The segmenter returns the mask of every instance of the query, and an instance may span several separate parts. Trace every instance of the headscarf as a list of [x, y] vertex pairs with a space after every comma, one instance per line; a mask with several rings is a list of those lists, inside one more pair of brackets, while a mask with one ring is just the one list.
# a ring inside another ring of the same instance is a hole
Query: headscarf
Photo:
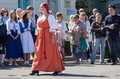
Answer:
[[42, 3], [42, 7], [43, 5], [46, 9], [48, 14], [49, 12], [49, 7], [47, 3]]

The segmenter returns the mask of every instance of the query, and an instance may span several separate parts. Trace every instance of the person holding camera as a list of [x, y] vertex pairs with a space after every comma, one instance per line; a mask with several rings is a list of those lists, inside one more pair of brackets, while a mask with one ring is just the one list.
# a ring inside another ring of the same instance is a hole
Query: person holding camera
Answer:
[[120, 48], [120, 17], [116, 12], [116, 7], [113, 5], [109, 5], [108, 10], [109, 14], [110, 15], [106, 16], [105, 20], [105, 24], [107, 29], [108, 41], [111, 55], [112, 63], [111, 65], [116, 65], [117, 59], [117, 55], [119, 54]]

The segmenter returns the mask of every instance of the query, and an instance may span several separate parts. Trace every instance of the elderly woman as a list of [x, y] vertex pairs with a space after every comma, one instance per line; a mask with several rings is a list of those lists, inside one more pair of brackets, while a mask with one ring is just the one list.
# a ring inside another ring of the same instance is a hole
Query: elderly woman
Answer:
[[81, 21], [79, 19], [79, 15], [75, 15], [74, 18], [75, 25], [74, 26], [71, 33], [73, 37], [74, 44], [73, 45], [73, 55], [76, 59], [76, 63], [79, 64], [80, 62], [79, 58], [80, 60], [81, 58], [81, 62], [83, 62], [83, 57], [84, 57], [82, 49], [80, 47], [81, 40], [80, 42], [81, 37], [85, 37], [86, 29], [85, 24]]

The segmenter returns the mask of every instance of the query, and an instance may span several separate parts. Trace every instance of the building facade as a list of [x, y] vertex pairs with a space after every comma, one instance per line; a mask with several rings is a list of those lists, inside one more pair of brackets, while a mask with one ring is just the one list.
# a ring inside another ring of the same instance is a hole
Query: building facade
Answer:
[[117, 8], [117, 13], [119, 13], [120, 15], [120, 9], [119, 11], [120, 7], [120, 0], [105, 0], [107, 1], [107, 5], [112, 4], [114, 4]]
[[57, 11], [58, 11], [62, 12], [64, 17], [64, 20], [68, 20], [70, 14], [75, 14], [76, 12], [75, 5], [75, 1], [77, 0], [1, 0], [0, 3], [0, 8], [4, 7], [8, 9], [9, 11], [13, 9], [20, 8], [22, 8], [24, 11], [28, 5], [30, 5], [34, 7], [34, 10], [36, 14], [40, 15], [39, 11], [39, 7], [41, 3], [46, 2], [49, 4], [50, 10], [54, 11], [53, 12], [54, 15]]
[[88, 8], [89, 12], [91, 12], [93, 8], [98, 8], [98, 10], [102, 13], [103, 12], [107, 13], [108, 8], [107, 10], [107, 8], [109, 4], [114, 4], [117, 8], [117, 13], [119, 13], [120, 15], [120, 9], [119, 11], [120, 5], [120, 0], [87, 0], [89, 4], [88, 3]]

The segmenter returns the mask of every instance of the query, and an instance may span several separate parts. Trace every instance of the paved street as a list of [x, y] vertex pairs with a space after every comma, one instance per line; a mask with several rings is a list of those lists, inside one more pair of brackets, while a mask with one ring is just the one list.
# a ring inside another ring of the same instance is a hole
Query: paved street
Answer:
[[73, 65], [74, 61], [69, 61], [65, 62], [65, 64], [66, 70], [61, 73], [61, 74], [57, 76], [53, 76], [52, 73], [53, 72], [47, 72], [49, 73], [43, 72], [38, 73], [41, 75], [37, 76], [30, 76], [29, 74], [31, 71], [31, 67], [19, 66], [8, 67], [10, 66], [3, 67], [0, 67], [0, 79], [120, 79], [120, 63], [118, 63], [118, 65], [111, 66], [110, 64], [112, 63], [108, 63], [104, 65], [99, 65], [101, 64], [97, 63], [94, 65], [92, 65], [87, 62], [86, 62], [83, 64], [74, 64]]

